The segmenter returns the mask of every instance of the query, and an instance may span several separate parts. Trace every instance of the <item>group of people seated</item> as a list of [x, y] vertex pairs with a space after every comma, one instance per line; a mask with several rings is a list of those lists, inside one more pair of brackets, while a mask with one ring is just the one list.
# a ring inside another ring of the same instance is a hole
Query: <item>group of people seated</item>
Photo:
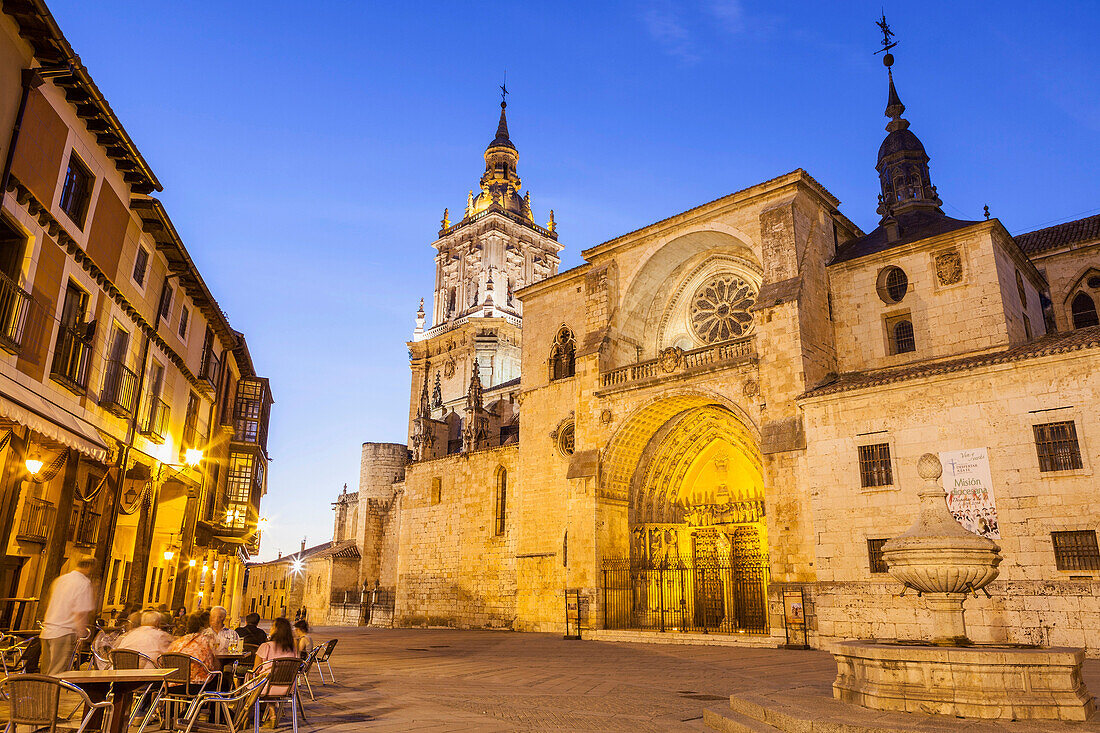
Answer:
[[[273, 659], [307, 657], [313, 647], [308, 624], [304, 619], [296, 621], [292, 627], [286, 618], [275, 618], [269, 634], [259, 627], [260, 617], [256, 613], [247, 614], [244, 625], [234, 630], [226, 626], [227, 611], [222, 606], [214, 607], [185, 616], [182, 624], [174, 624], [175, 618], [154, 610], [132, 613], [123, 629], [104, 630], [97, 641], [101, 649], [124, 649], [139, 652], [156, 661], [165, 653], [173, 652], [189, 655], [203, 664], [192, 664], [191, 679], [200, 683], [206, 676], [206, 670], [220, 669], [216, 657], [236, 651], [251, 652], [251, 658], [242, 659], [245, 668], [257, 668]], [[166, 628], [181, 632], [174, 636]]]

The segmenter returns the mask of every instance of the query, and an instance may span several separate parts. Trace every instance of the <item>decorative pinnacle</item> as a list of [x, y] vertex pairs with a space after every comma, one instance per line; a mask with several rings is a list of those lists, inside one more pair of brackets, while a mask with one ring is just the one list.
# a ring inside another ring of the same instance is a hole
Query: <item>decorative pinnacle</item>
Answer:
[[984, 217], [987, 221], [990, 217], [990, 212], [989, 207], [988, 205], [984, 205]]
[[504, 83], [499, 87], [501, 91], [501, 107], [503, 110], [506, 106], [506, 97], [509, 92], [506, 87], [506, 70], [504, 73]]
[[888, 52], [898, 44], [890, 40], [896, 35], [889, 27], [883, 11], [881, 18], [875, 22], [879, 29], [883, 35], [883, 39], [881, 42], [882, 48], [875, 52], [876, 54], [886, 52], [883, 59], [884, 65], [888, 67], [892, 66], [894, 60], [893, 56]]

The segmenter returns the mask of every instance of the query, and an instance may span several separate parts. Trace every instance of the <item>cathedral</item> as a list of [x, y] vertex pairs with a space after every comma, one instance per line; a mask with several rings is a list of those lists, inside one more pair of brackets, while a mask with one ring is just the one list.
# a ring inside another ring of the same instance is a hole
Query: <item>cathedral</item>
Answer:
[[[969, 632], [976, 641], [1056, 644], [1100, 650], [1100, 506], [1092, 462], [1100, 469], [1100, 325], [1100, 215], [1013, 237], [996, 218], [966, 221], [945, 216], [926, 150], [906, 119], [887, 54], [886, 134], [877, 153], [878, 201], [879, 226], [866, 233], [839, 211], [840, 202], [808, 172], [796, 169], [583, 250], [583, 265], [559, 273], [561, 249], [552, 210], [540, 225], [522, 186], [503, 101], [476, 195], [470, 191], [461, 219], [445, 213], [435, 242], [435, 296], [419, 310], [409, 346], [411, 373], [407, 444], [363, 443], [359, 490], [337, 498], [335, 540], [358, 548], [357, 601], [371, 605], [371, 622], [563, 632], [569, 623], [595, 638], [719, 634], [730, 643], [776, 645], [799, 640], [818, 648], [845, 637], [925, 639], [929, 622], [886, 571], [881, 544], [909, 528], [917, 512], [918, 456], [939, 454], [947, 503], [963, 527], [996, 540], [1004, 557], [999, 579], [967, 604]], [[319, 606], [349, 590], [317, 582]]]

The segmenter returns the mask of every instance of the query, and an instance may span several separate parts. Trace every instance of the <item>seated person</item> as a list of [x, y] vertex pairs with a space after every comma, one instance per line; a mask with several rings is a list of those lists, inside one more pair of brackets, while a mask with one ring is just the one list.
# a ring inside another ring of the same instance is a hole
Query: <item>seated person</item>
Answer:
[[[172, 642], [168, 649], [169, 652], [175, 652], [189, 655], [206, 665], [209, 670], [215, 671], [219, 668], [215, 655], [215, 648], [210, 636], [204, 632], [203, 616], [198, 613], [188, 617], [187, 628], [188, 633]], [[206, 678], [206, 673], [199, 665], [192, 663], [191, 668], [191, 682], [202, 683]]]
[[232, 646], [241, 640], [238, 634], [225, 626], [227, 611], [224, 607], [215, 606], [210, 609], [209, 616], [209, 628], [205, 629], [204, 633], [210, 636], [213, 642], [216, 653], [229, 653]]
[[[266, 672], [265, 666], [269, 668], [271, 660], [287, 658], [294, 659], [298, 658], [294, 636], [289, 621], [285, 618], [276, 618], [273, 624], [270, 640], [260, 645], [255, 653], [255, 670], [259, 673]], [[286, 694], [288, 687], [273, 687], [265, 694], [278, 695]]]
[[312, 638], [309, 633], [309, 626], [306, 620], [304, 618], [297, 620], [294, 624], [294, 633], [296, 648], [301, 658], [305, 659], [312, 650], [314, 646]]
[[259, 628], [260, 616], [255, 613], [249, 613], [245, 619], [245, 625], [236, 629], [237, 635], [247, 644], [258, 646], [268, 641], [268, 636], [266, 632]]
[[[161, 614], [155, 611], [146, 611], [141, 615], [140, 626], [121, 635], [114, 643], [114, 649], [127, 649], [139, 652], [148, 656], [155, 661], [159, 659], [160, 655], [169, 649], [174, 640], [172, 636], [159, 628], [162, 618]], [[142, 661], [142, 668], [153, 668], [149, 663]]]

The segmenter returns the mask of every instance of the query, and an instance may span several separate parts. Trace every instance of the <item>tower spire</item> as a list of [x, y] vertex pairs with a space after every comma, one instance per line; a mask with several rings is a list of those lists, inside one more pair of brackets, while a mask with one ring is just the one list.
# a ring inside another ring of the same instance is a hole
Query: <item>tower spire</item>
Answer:
[[899, 44], [894, 40], [895, 35], [883, 15], [876, 23], [882, 35], [881, 48], [874, 53], [884, 53], [883, 62], [888, 72], [888, 96], [885, 114], [890, 119], [885, 128], [888, 133], [880, 148], [876, 167], [879, 173], [881, 190], [878, 212], [891, 235], [897, 237], [900, 231], [897, 217], [921, 210], [943, 214], [938, 207], [942, 204], [930, 179], [928, 164], [929, 158], [921, 142], [909, 129], [910, 123], [901, 116], [906, 109], [897, 92], [892, 73], [895, 58], [890, 51]]

